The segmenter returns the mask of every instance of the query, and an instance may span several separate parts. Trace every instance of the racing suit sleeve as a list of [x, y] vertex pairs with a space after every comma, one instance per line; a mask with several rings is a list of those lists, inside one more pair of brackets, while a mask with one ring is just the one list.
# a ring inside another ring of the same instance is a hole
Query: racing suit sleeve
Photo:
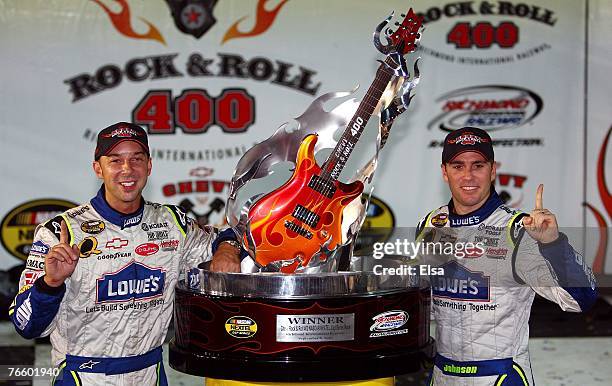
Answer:
[[595, 302], [597, 298], [595, 279], [591, 269], [584, 260], [583, 256], [576, 252], [570, 244], [566, 235], [561, 233], [556, 241], [546, 244], [536, 242], [522, 227], [522, 222], [514, 224], [516, 237], [513, 258], [513, 262], [516, 272], [515, 280], [528, 284], [540, 295], [558, 304], [563, 311], [582, 312], [588, 310]]
[[165, 205], [166, 210], [169, 212], [174, 222], [177, 226], [183, 237], [183, 241], [178, 251], [181, 261], [180, 272], [184, 272], [184, 269], [197, 267], [201, 263], [211, 260], [213, 253], [212, 244], [218, 232], [214, 227], [207, 226], [202, 229], [195, 220], [187, 216], [185, 212], [180, 206], [170, 205]]
[[[433, 211], [421, 218], [415, 229], [414, 242], [416, 243], [427, 242], [428, 237], [427, 230], [427, 225], [433, 212]], [[426, 264], [432, 259], [428, 259], [427, 256], [423, 256], [418, 254], [413, 258], [421, 264]], [[435, 313], [433, 307], [430, 306], [430, 320], [435, 322]]]
[[66, 289], [66, 283], [58, 287], [49, 287], [43, 279], [44, 271], [45, 257], [52, 247], [60, 242], [53, 232], [43, 225], [39, 225], [36, 230], [35, 235], [26, 264], [25, 268], [20, 277], [18, 293], [9, 308], [9, 316], [19, 334], [25, 338], [30, 339], [49, 335], [55, 327], [57, 314]]
[[[223, 230], [219, 230], [217, 236], [213, 242], [212, 247], [213, 254], [215, 253], [220, 244], [224, 241], [232, 240], [234, 241], [238, 241], [237, 237], [234, 231], [230, 227]], [[243, 248], [241, 246], [240, 251], [240, 258], [241, 260], [247, 256], [248, 256], [248, 252]]]

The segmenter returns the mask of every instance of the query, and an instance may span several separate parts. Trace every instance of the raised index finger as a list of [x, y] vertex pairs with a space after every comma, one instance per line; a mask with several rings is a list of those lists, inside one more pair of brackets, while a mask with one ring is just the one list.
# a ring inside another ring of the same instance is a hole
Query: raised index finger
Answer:
[[64, 220], [62, 220], [60, 226], [60, 243], [68, 244], [68, 238], [69, 240], [68, 230]]
[[543, 204], [543, 188], [544, 190], [543, 184], [540, 184], [537, 189], [536, 194], [536, 198], [535, 209], [544, 209]]

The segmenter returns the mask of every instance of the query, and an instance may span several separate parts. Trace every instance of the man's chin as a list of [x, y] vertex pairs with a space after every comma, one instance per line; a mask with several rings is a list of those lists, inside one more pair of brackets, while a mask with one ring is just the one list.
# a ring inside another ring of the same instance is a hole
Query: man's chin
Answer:
[[474, 195], [475, 196], [469, 195], [470, 196], [462, 195], [460, 196], [461, 200], [460, 201], [463, 206], [468, 207], [472, 207], [480, 204], [484, 198], [483, 197]]

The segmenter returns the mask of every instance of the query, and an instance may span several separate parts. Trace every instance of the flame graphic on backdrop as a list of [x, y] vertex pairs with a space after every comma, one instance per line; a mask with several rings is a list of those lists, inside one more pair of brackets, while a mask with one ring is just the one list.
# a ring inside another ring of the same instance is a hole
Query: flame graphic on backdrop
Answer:
[[[608, 144], [612, 131], [612, 127], [610, 127], [600, 150], [597, 163], [597, 183], [600, 197], [610, 219], [612, 219], [612, 194], [607, 186], [605, 176], [605, 162]], [[592, 211], [598, 224], [600, 231], [600, 239], [596, 255], [593, 264], [593, 272], [598, 273], [604, 273], [605, 263], [608, 246], [608, 226], [603, 214], [590, 204], [584, 203], [585, 206]]]
[[222, 44], [231, 39], [250, 37], [259, 35], [267, 31], [273, 23], [278, 13], [288, 0], [282, 0], [275, 8], [270, 11], [265, 10], [265, 5], [268, 0], [259, 0], [257, 6], [256, 20], [255, 25], [250, 31], [242, 32], [238, 30], [238, 25], [249, 16], [245, 16], [241, 18], [232, 25], [225, 34], [222, 40]]
[[132, 29], [131, 22], [130, 10], [126, 0], [114, 0], [121, 6], [121, 10], [117, 13], [114, 13], [104, 4], [99, 0], [92, 0], [101, 7], [109, 16], [113, 25], [122, 35], [136, 39], [145, 39], [158, 41], [165, 45], [165, 40], [157, 28], [151, 23], [145, 19], [140, 17], [138, 18], [142, 21], [149, 27], [147, 32], [144, 34], [139, 34]]

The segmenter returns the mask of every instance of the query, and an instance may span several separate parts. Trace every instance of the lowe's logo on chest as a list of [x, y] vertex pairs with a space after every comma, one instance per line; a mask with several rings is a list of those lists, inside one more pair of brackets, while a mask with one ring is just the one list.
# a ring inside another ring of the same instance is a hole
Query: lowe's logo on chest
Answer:
[[118, 271], [112, 273], [108, 273], [97, 279], [97, 286], [96, 303], [115, 302], [123, 302], [131, 300], [139, 300], [162, 296], [164, 291], [166, 271], [160, 268], [151, 268], [139, 262], [132, 261]]
[[475, 272], [471, 271], [456, 261], [452, 261], [443, 265], [444, 272], [444, 276], [432, 276], [432, 291], [434, 296], [461, 301], [481, 301], [485, 302], [490, 301], [490, 277], [485, 275], [481, 272]]

